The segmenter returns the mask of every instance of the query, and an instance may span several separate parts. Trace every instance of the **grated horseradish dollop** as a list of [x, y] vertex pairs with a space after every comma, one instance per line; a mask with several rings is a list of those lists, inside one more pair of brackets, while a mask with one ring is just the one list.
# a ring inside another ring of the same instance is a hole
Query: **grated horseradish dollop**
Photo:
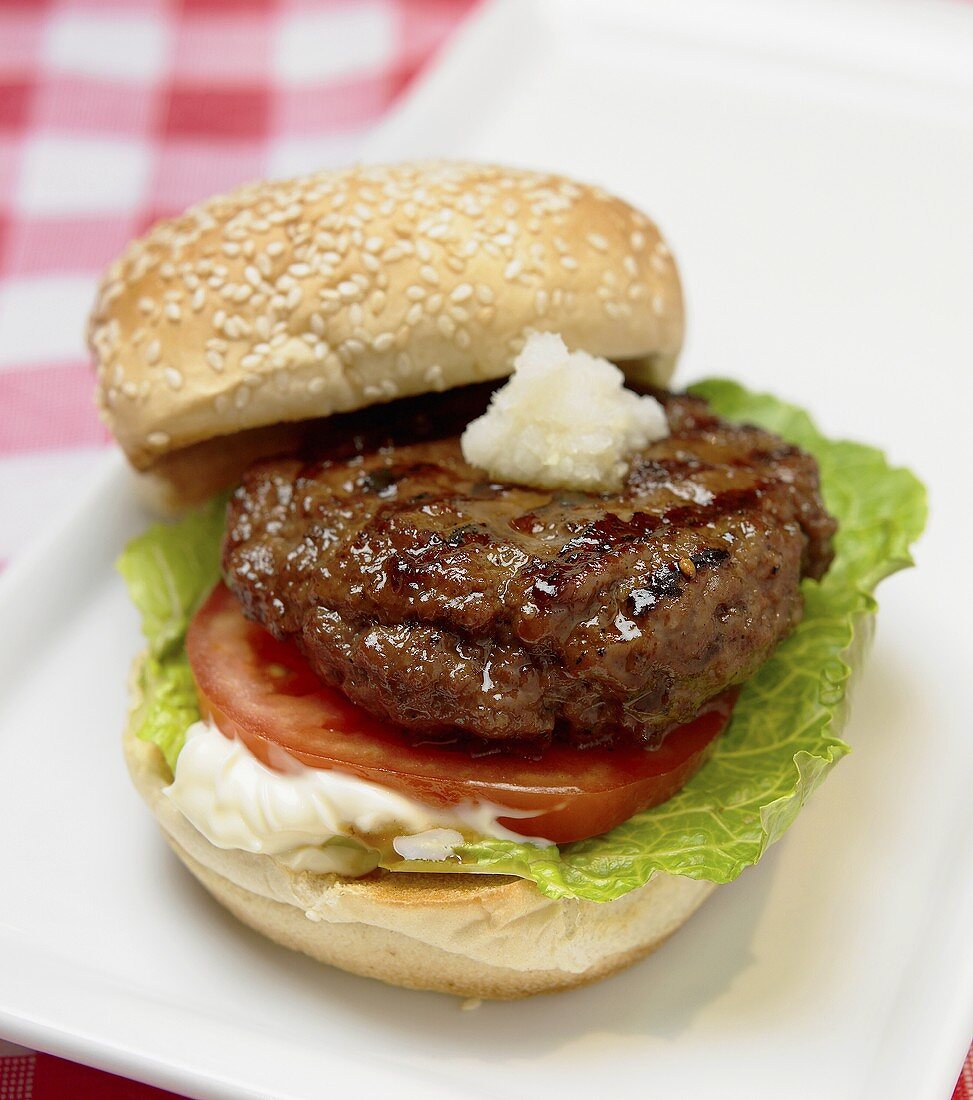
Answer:
[[664, 409], [656, 399], [625, 390], [623, 373], [607, 360], [580, 350], [570, 352], [560, 335], [552, 333], [532, 333], [514, 363], [514, 372], [508, 382], [494, 394], [486, 414], [471, 422], [460, 439], [464, 460], [487, 471], [491, 478], [543, 488], [563, 488], [602, 493], [619, 489], [628, 468], [629, 455], [670, 433]]

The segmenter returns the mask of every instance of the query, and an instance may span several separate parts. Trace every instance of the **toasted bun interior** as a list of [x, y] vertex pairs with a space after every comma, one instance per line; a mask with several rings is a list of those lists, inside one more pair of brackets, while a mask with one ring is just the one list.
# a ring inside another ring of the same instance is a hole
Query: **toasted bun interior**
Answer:
[[560, 331], [569, 345], [618, 361], [638, 383], [666, 383], [683, 340], [683, 309], [679, 279], [671, 254], [652, 221], [630, 205], [598, 189], [553, 175], [474, 164], [434, 162], [324, 172], [283, 182], [254, 184], [206, 201], [133, 242], [104, 275], [90, 323], [89, 340], [98, 371], [98, 399], [105, 421], [137, 469], [148, 470], [201, 442], [504, 376], [530, 330]]
[[124, 734], [124, 754], [135, 786], [155, 815], [165, 837], [177, 856], [204, 887], [242, 922], [277, 943], [344, 970], [405, 987], [487, 999], [511, 999], [578, 986], [610, 975], [647, 955], [683, 924], [715, 887], [710, 883], [665, 875], [613, 902], [602, 904], [572, 899], [551, 900], [527, 880], [495, 875], [377, 872], [360, 879], [293, 871], [270, 856], [216, 848], [191, 825], [162, 792], [172, 779], [158, 748], [135, 737], [130, 727]]

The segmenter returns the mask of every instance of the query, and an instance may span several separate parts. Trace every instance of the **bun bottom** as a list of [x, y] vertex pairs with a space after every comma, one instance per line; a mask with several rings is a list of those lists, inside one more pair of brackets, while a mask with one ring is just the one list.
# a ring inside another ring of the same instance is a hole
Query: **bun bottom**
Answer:
[[647, 884], [611, 903], [546, 898], [532, 882], [508, 876], [455, 873], [433, 874], [378, 871], [359, 879], [291, 870], [271, 856], [216, 848], [185, 819], [163, 793], [171, 776], [158, 748], [125, 731], [125, 758], [135, 786], [154, 813], [172, 850], [209, 893], [244, 924], [281, 945], [347, 971], [403, 987], [483, 999], [513, 999], [580, 986], [603, 978], [644, 958], [677, 930], [716, 887], [711, 883], [659, 874]]

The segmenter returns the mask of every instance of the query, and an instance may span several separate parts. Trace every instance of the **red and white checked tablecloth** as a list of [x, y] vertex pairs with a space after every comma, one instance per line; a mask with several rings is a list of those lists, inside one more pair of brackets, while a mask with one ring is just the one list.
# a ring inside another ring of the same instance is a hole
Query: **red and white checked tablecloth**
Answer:
[[[354, 160], [360, 141], [478, 0], [0, 0], [0, 566], [21, 551], [41, 520], [66, 502], [108, 442], [91, 404], [92, 379], [82, 336], [97, 274], [129, 238], [157, 219], [213, 192], [255, 177], [287, 175]], [[169, 1094], [0, 1041], [0, 1100], [163, 1098]], [[973, 1050], [953, 1099], [973, 1100]]]

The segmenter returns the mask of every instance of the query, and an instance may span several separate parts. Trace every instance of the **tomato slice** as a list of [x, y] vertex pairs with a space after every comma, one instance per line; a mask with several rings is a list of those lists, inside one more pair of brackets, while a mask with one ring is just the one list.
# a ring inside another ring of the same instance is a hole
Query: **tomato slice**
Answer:
[[509, 830], [562, 843], [599, 835], [644, 809], [668, 800], [702, 766], [727, 723], [737, 694], [734, 689], [713, 700], [694, 720], [670, 732], [659, 748], [576, 748], [555, 744], [534, 761], [506, 751], [473, 758], [462, 750], [432, 745], [413, 745], [398, 727], [377, 719], [322, 682], [293, 643], [281, 642], [245, 618], [235, 597], [221, 583], [194, 616], [187, 635], [187, 649], [203, 712], [228, 736], [237, 737], [270, 768], [281, 764], [280, 750], [308, 766], [339, 769], [406, 794], [427, 804], [449, 806], [465, 801], [488, 801], [532, 816], [499, 819]]

